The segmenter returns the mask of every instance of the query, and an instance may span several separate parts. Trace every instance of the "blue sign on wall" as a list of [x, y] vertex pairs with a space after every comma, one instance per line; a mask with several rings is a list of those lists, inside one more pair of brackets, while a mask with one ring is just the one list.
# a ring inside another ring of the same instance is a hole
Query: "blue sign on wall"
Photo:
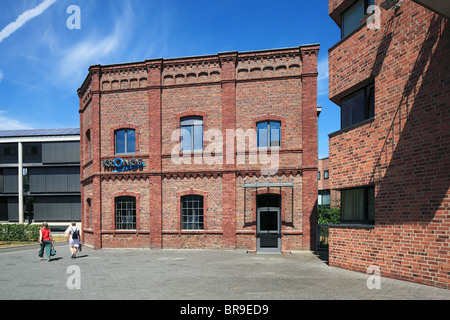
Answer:
[[105, 160], [103, 161], [103, 165], [108, 168], [113, 167], [117, 168], [112, 172], [123, 172], [128, 171], [139, 168], [146, 167], [145, 163], [140, 159], [125, 159], [117, 158], [114, 160]]

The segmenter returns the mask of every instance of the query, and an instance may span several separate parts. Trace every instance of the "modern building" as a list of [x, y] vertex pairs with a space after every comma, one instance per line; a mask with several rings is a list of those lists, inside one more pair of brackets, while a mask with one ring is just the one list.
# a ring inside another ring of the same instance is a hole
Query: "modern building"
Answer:
[[45, 129], [23, 130], [0, 130], [0, 221], [7, 222], [30, 223], [47, 221], [53, 228], [59, 225], [67, 226], [70, 221], [81, 222], [81, 214], [80, 197], [81, 193], [80, 182], [80, 139], [79, 128], [72, 129]]
[[[330, 189], [341, 191], [342, 224], [329, 227], [329, 265], [364, 272], [372, 272], [377, 268], [383, 276], [446, 288], [450, 287], [450, 122], [450, 69], [449, 22], [445, 17], [409, 0], [397, 1], [329, 0], [329, 15], [342, 30], [342, 38], [329, 51], [329, 98], [341, 108], [341, 130], [330, 134], [329, 151]], [[425, 1], [431, 5], [445, 2]]]
[[110, 248], [114, 247], [246, 249], [250, 251], [288, 252], [292, 250], [309, 250], [315, 246], [317, 182], [317, 59], [319, 44], [291, 48], [246, 52], [230, 52], [204, 56], [147, 60], [142, 62], [90, 67], [88, 76], [78, 92], [80, 96], [82, 212], [84, 241], [95, 248]]

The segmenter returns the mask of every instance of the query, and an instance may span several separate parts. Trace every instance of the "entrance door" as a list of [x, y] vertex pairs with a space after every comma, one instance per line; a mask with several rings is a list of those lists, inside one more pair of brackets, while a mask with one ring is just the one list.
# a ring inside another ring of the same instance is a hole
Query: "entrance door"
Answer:
[[257, 209], [257, 252], [281, 252], [281, 222], [280, 207], [264, 207]]

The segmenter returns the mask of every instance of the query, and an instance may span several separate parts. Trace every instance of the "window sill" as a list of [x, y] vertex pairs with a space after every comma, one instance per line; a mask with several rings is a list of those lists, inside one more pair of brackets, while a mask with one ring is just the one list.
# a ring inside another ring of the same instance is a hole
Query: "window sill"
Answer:
[[361, 224], [343, 223], [341, 224], [329, 224], [329, 227], [338, 228], [345, 228], [362, 229], [374, 229], [376, 225], [372, 224]]
[[340, 130], [334, 132], [329, 134], [329, 138], [331, 138], [348, 131], [350, 131], [358, 127], [365, 125], [374, 121], [375, 120], [375, 116], [371, 118], [367, 119], [355, 124]]

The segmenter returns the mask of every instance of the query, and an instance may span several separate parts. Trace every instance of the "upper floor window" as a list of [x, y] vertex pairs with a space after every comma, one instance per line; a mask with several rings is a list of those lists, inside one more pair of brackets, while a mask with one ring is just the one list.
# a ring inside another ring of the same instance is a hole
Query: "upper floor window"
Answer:
[[181, 124], [180, 122], [181, 130], [181, 143], [182, 151], [186, 151], [203, 150], [203, 118], [198, 116], [190, 116], [188, 117], [181, 118]]
[[117, 130], [115, 133], [115, 153], [118, 154], [131, 154], [135, 153], [135, 130], [131, 129], [120, 129], [122, 130]]
[[87, 130], [86, 134], [86, 138], [88, 146], [88, 160], [91, 160], [91, 135], [90, 130]]
[[203, 196], [197, 195], [189, 195], [181, 197], [181, 226], [182, 230], [204, 230], [204, 207]]
[[329, 170], [325, 170], [324, 173], [324, 179], [329, 179]]
[[374, 85], [372, 84], [342, 99], [341, 106], [341, 129], [343, 129], [356, 124], [370, 118], [374, 117], [374, 104], [375, 98], [374, 89]]
[[258, 148], [263, 147], [277, 147], [281, 146], [281, 123], [277, 121], [264, 121], [266, 122], [261, 122], [257, 124], [257, 144]]
[[365, 18], [368, 6], [374, 5], [374, 0], [358, 0], [346, 10], [342, 13], [341, 34], [341, 38], [344, 38], [361, 26], [361, 21]]

